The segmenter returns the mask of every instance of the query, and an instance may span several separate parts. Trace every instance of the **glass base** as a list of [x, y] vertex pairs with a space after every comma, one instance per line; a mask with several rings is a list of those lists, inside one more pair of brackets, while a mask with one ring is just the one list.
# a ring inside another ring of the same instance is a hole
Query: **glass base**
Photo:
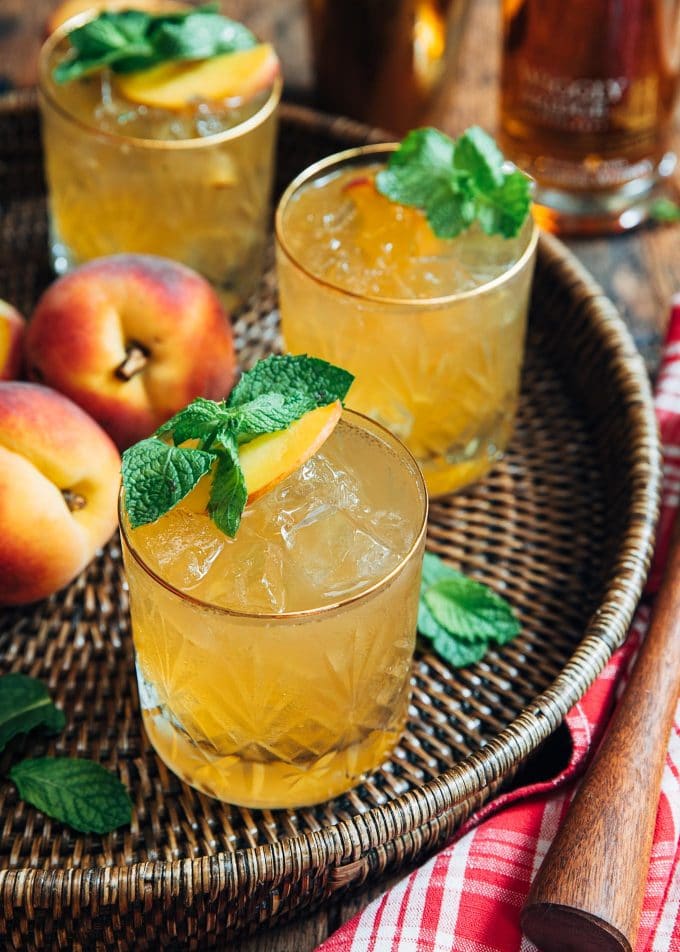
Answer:
[[317, 758], [299, 762], [272, 757], [255, 759], [247, 750], [220, 756], [212, 745], [198, 742], [172, 723], [159, 708], [154, 711], [142, 710], [143, 724], [150, 743], [166, 766], [183, 781], [201, 792], [224, 802], [253, 809], [291, 809], [315, 805], [341, 795], [356, 786], [386, 760], [398, 742], [406, 720], [405, 711], [391, 730], [374, 730], [360, 742], [345, 748], [328, 751]]
[[652, 205], [661, 195], [662, 183], [675, 169], [678, 160], [674, 153], [667, 153], [657, 167], [653, 175], [632, 181], [616, 189], [586, 191], [537, 185], [534, 200], [534, 216], [538, 225], [548, 231], [564, 235], [592, 235], [624, 232], [637, 227], [649, 218]]

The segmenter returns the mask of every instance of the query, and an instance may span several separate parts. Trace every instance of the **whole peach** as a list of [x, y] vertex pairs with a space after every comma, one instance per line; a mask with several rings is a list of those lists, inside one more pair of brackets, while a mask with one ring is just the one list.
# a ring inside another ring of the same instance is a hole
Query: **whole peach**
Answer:
[[15, 379], [20, 375], [22, 360], [22, 345], [25, 326], [25, 321], [21, 314], [11, 305], [4, 300], [0, 300], [0, 380], [10, 380]]
[[236, 371], [231, 326], [214, 290], [204, 278], [181, 264], [152, 255], [122, 254], [92, 260], [54, 282], [43, 294], [29, 322], [26, 337], [26, 365], [29, 378], [46, 383], [70, 397], [96, 419], [122, 449], [149, 435], [163, 422], [197, 396], [221, 399], [231, 389]]
[[0, 534], [0, 604], [12, 605], [28, 603], [45, 597], [67, 584], [88, 564], [97, 549], [109, 539], [117, 524], [117, 500], [120, 477], [120, 456], [112, 441], [97, 423], [72, 401], [48, 387], [22, 382], [0, 382]]

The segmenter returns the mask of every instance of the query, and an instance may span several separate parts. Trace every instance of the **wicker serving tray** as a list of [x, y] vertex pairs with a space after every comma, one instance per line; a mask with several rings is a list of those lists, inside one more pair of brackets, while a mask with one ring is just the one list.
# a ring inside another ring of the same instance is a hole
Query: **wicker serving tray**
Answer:
[[[133, 668], [126, 593], [117, 540], [63, 593], [27, 609], [5, 612], [0, 627], [0, 671], [20, 670], [43, 679], [68, 717], [66, 732], [37, 750], [90, 756], [116, 770], [133, 794], [133, 826], [104, 837], [78, 835], [17, 800], [12, 784], [0, 783], [0, 935], [7, 948], [109, 949], [206, 948], [243, 929], [280, 920], [337, 892], [432, 852], [471, 812], [496, 793], [560, 723], [622, 641], [641, 590], [650, 555], [659, 484], [657, 435], [646, 372], [616, 311], [580, 265], [552, 238], [540, 242], [521, 404], [516, 433], [506, 459], [475, 489], [432, 505], [428, 536], [430, 548], [507, 595], [522, 617], [522, 636], [468, 670], [454, 671], [428, 653], [418, 653], [413, 668], [413, 695], [408, 729], [391, 760], [352, 793], [312, 809], [254, 812], [210, 800], [176, 780], [155, 755], [142, 732]], [[37, 117], [33, 95], [15, 96], [0, 103], [0, 293], [27, 313], [51, 278], [47, 262], [44, 189]], [[279, 151], [279, 189], [307, 164], [326, 154], [376, 137], [363, 127], [284, 106]], [[234, 321], [241, 361], [248, 364], [277, 345], [276, 293], [271, 262], [256, 298]]]

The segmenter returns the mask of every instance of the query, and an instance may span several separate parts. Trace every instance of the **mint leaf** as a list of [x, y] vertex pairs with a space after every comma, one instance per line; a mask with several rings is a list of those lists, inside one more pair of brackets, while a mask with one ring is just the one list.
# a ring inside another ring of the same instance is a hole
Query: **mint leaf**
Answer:
[[265, 394], [278, 393], [284, 396], [288, 405], [295, 408], [298, 418], [310, 410], [344, 399], [354, 378], [352, 374], [323, 360], [303, 355], [273, 355], [260, 361], [249, 371], [245, 373], [231, 393], [227, 403], [229, 408], [238, 407]]
[[54, 68], [53, 75], [56, 82], [65, 83], [109, 66], [114, 72], [125, 73], [149, 68], [164, 62], [202, 59], [225, 53], [250, 48], [257, 44], [257, 38], [245, 26], [219, 14], [215, 5], [169, 14], [150, 14], [135, 10], [125, 10], [117, 12], [104, 11], [95, 18], [72, 31], [68, 36], [72, 48], [71, 55]]
[[492, 640], [502, 644], [514, 637], [519, 632], [519, 623], [508, 603], [485, 585], [465, 577], [451, 578], [440, 581], [429, 587], [424, 595], [425, 603], [435, 620], [450, 633], [467, 642], [481, 642]]
[[418, 611], [417, 627], [420, 634], [430, 640], [432, 649], [444, 660], [456, 667], [464, 667], [477, 662], [485, 655], [488, 646], [486, 641], [468, 643], [453, 635], [437, 622], [428, 607], [423, 596], [426, 589], [425, 583], [421, 589], [421, 594]]
[[162, 18], [154, 28], [152, 38], [156, 52], [165, 60], [182, 60], [208, 58], [215, 55], [249, 48], [256, 45], [257, 41], [253, 33], [244, 26], [219, 14], [204, 10], [198, 10], [177, 21]]
[[422, 587], [427, 588], [439, 581], [452, 577], [463, 577], [446, 563], [440, 557], [433, 553], [426, 551], [424, 554], [422, 568]]
[[504, 178], [503, 166], [505, 161], [503, 155], [492, 137], [477, 125], [467, 129], [458, 139], [455, 143], [453, 164], [455, 168], [468, 173], [480, 191], [486, 192], [503, 186]]
[[104, 11], [96, 18], [70, 32], [68, 36], [71, 45], [83, 58], [92, 59], [104, 56], [115, 50], [119, 51], [127, 48], [132, 44], [144, 44], [146, 35], [151, 19], [149, 15], [141, 11], [129, 10], [114, 14]]
[[476, 207], [473, 200], [457, 191], [440, 186], [436, 186], [433, 190], [424, 208], [427, 219], [436, 236], [444, 239], [456, 237], [470, 226], [475, 219]]
[[650, 204], [649, 211], [649, 216], [652, 220], [660, 222], [669, 223], [680, 221], [680, 205], [668, 198], [660, 198], [655, 200]]
[[154, 48], [147, 35], [152, 17], [140, 11], [127, 10], [119, 13], [103, 12], [96, 18], [70, 32], [68, 38], [72, 48], [71, 55], [56, 66], [53, 72], [53, 78], [58, 83], [64, 83], [81, 77], [108, 66], [114, 66], [131, 58], [154, 65], [157, 61]]
[[514, 237], [518, 232], [517, 222], [522, 223], [528, 215], [531, 203], [530, 191], [527, 179], [522, 172], [517, 170], [507, 175], [501, 186], [477, 196], [476, 207], [476, 216], [483, 230], [490, 235], [499, 234], [507, 238]]
[[185, 449], [169, 445], [151, 436], [124, 451], [122, 463], [123, 486], [125, 493], [125, 504], [132, 529], [153, 522], [184, 498], [209, 471], [215, 459], [215, 455], [198, 449]]
[[482, 660], [488, 649], [488, 642], [464, 642], [444, 630], [434, 637], [432, 641], [432, 647], [436, 654], [454, 667], [460, 668], [468, 666]]
[[434, 128], [425, 128], [411, 131], [389, 158], [386, 168], [376, 175], [376, 189], [393, 202], [422, 209], [436, 237], [445, 238], [455, 237], [477, 220], [485, 232], [511, 238], [518, 234], [529, 212], [531, 197], [530, 179], [518, 170], [507, 167], [503, 156], [493, 139], [479, 127], [470, 127], [455, 142]]
[[417, 626], [421, 635], [430, 640], [432, 649], [446, 661], [456, 667], [463, 667], [481, 660], [492, 641], [503, 645], [520, 631], [519, 623], [508, 603], [486, 586], [454, 570], [433, 553], [426, 552], [424, 557]]
[[65, 727], [65, 717], [62, 711], [55, 707], [45, 686], [40, 680], [18, 673], [10, 673], [0, 677], [0, 750], [4, 749], [8, 742], [18, 734], [27, 733], [38, 727], [42, 727], [55, 734]]
[[221, 433], [219, 437], [222, 446], [218, 454], [218, 460], [213, 479], [209, 504], [209, 511], [212, 519], [220, 530], [231, 538], [235, 537], [247, 499], [247, 491], [244, 477], [238, 457], [238, 450], [231, 434]]
[[430, 200], [433, 189], [444, 188], [455, 193], [457, 178], [453, 170], [454, 142], [442, 132], [433, 128], [410, 131], [396, 151], [392, 153], [386, 169], [380, 171], [375, 178], [378, 191], [397, 203], [425, 208]]
[[238, 443], [246, 443], [258, 436], [285, 429], [301, 416], [298, 411], [299, 405], [297, 398], [290, 401], [281, 393], [265, 393], [249, 401], [227, 411], [232, 414], [232, 420], [230, 426], [231, 431], [238, 439]]
[[225, 405], [202, 397], [198, 397], [163, 424], [156, 431], [155, 436], [171, 435], [175, 445], [178, 446], [188, 440], [202, 438], [216, 428], [221, 421], [220, 414]]
[[130, 823], [132, 805], [128, 792], [117, 777], [95, 762], [86, 759], [54, 758], [45, 757], [25, 760], [13, 766], [8, 775], [16, 785], [21, 798], [51, 817], [61, 821], [81, 832], [103, 834]]

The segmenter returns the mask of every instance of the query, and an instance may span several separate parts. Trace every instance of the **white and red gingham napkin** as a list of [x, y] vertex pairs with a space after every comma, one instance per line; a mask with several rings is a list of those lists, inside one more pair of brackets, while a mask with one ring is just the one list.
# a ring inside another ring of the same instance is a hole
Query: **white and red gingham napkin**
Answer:
[[[321, 945], [316, 952], [536, 952], [536, 947], [520, 933], [519, 917], [532, 881], [554, 837], [576, 788], [573, 781], [583, 770], [606, 725], [616, 696], [625, 684], [649, 620], [649, 605], [640, 606], [628, 637], [584, 697], [566, 716], [574, 750], [566, 768], [552, 780], [513, 790], [488, 804], [465, 824], [447, 847], [352, 919]], [[641, 924], [635, 952], [680, 952], [680, 708], [679, 704], [668, 748]], [[668, 545], [672, 518], [680, 502], [680, 295], [673, 302], [654, 401], [662, 439], [664, 475], [661, 512], [656, 551], [647, 591], [654, 591], [658, 585]]]

